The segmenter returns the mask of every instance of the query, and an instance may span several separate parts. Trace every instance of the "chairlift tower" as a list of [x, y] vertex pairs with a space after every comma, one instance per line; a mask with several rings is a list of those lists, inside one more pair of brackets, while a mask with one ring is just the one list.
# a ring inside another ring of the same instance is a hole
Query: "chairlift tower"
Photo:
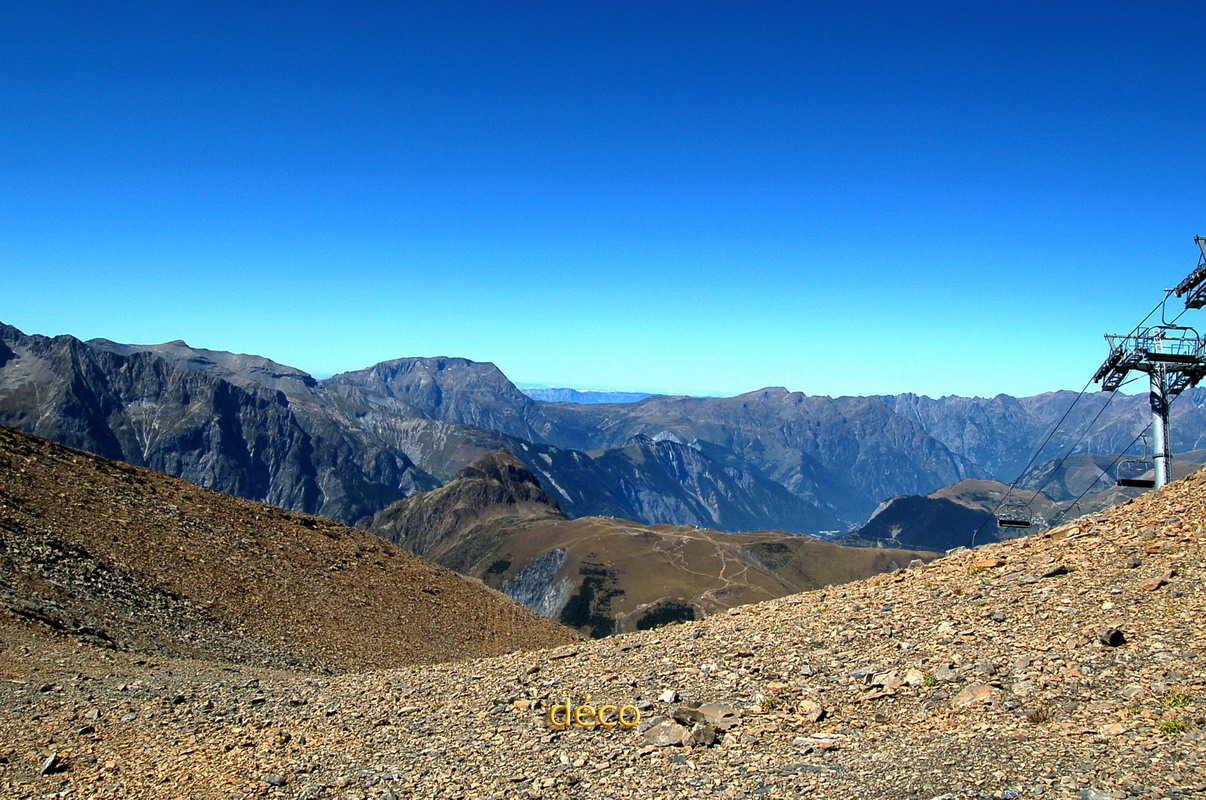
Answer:
[[[1117, 391], [1131, 371], [1146, 372], [1150, 378], [1149, 403], [1152, 415], [1152, 444], [1155, 488], [1160, 488], [1168, 482], [1171, 472], [1169, 408], [1172, 399], [1206, 377], [1206, 342], [1194, 328], [1164, 322], [1124, 335], [1106, 334], [1110, 350], [1109, 354], [1093, 377], [1093, 381], [1101, 383], [1103, 391]], [[1206, 238], [1198, 236], [1195, 241], [1202, 253], [1197, 266], [1179, 285], [1165, 294], [1185, 298], [1185, 309], [1206, 307]]]

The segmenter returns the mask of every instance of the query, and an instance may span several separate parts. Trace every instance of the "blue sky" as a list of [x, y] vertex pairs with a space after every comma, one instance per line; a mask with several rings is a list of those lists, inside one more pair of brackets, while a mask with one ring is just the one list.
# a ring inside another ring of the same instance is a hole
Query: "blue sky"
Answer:
[[382, 6], [302, 3], [171, 8], [174, 4], [7, 4], [0, 42], [0, 319], [30, 332], [148, 342], [182, 338], [197, 346], [259, 353], [322, 375], [404, 355], [456, 355], [495, 362], [516, 381], [655, 391], [731, 394], [773, 384], [817, 394], [1020, 394], [1081, 386], [1104, 355], [1103, 332], [1128, 328], [1197, 261], [1192, 235], [1206, 232], [1206, 104], [1202, 103], [1201, 4], [844, 4], [828, 7], [783, 3], [407, 3]]

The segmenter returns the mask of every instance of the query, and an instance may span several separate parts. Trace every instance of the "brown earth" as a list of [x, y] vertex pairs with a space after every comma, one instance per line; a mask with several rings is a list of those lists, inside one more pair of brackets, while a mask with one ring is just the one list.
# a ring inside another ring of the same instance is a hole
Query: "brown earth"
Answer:
[[99, 645], [145, 652], [256, 664], [342, 670], [439, 661], [563, 643], [577, 638], [572, 632], [530, 612], [492, 589], [425, 561], [373, 535], [317, 517], [282, 510], [222, 494], [168, 476], [105, 459], [0, 426], [0, 611], [36, 625], [74, 635]]

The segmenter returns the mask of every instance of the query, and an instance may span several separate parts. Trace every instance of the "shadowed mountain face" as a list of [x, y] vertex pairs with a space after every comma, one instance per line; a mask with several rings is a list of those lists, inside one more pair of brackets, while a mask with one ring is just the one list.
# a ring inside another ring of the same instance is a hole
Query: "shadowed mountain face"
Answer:
[[545, 492], [536, 478], [521, 462], [504, 450], [483, 457], [461, 471], [455, 479], [444, 486], [429, 492], [416, 494], [385, 509], [373, 517], [361, 521], [361, 525], [392, 541], [399, 542], [416, 554], [435, 559], [455, 544], [459, 532], [481, 521], [484, 515], [563, 517], [554, 500]]
[[695, 527], [646, 525], [612, 517], [566, 518], [544, 492], [536, 478], [512, 455], [503, 452], [486, 455], [440, 489], [412, 495], [362, 523], [384, 537], [462, 573], [477, 577], [544, 615], [595, 636], [702, 617], [726, 608], [905, 566], [919, 553], [900, 550], [844, 547], [809, 536], [773, 532], [727, 533]]
[[[515, 454], [567, 516], [610, 515], [642, 522], [696, 525], [734, 531], [775, 528], [801, 532], [846, 531], [862, 525], [887, 497], [924, 495], [967, 478], [1012, 480], [1039, 441], [1074, 399], [1073, 392], [1056, 392], [1027, 398], [815, 397], [775, 387], [728, 398], [650, 397], [632, 403], [540, 403], [517, 389], [494, 365], [455, 358], [404, 358], [321, 380], [264, 358], [197, 349], [179, 341], [146, 346], [25, 335], [10, 326], [0, 326], [0, 423], [257, 500], [353, 522], [411, 494], [447, 482], [475, 458], [500, 449]], [[1117, 451], [1147, 421], [1146, 396], [1115, 396], [1088, 445], [1098, 452]], [[1174, 443], [1183, 451], [1206, 439], [1206, 393], [1194, 389], [1178, 399], [1173, 411]], [[1046, 451], [1070, 447], [1107, 398], [1086, 394]], [[1055, 479], [1070, 492], [1091, 469]]]
[[613, 515], [645, 522], [669, 521], [734, 531], [770, 528], [794, 531], [819, 531], [839, 526], [837, 515], [811, 498], [802, 498], [722, 452], [700, 446], [636, 435], [613, 449], [583, 452], [521, 445], [519, 452], [534, 471], [553, 487], [551, 493], [565, 496], [560, 505], [570, 516]]
[[408, 494], [437, 485], [435, 477], [416, 466], [401, 448], [392, 447], [322, 408], [317, 401], [319, 388], [310, 376], [257, 357], [194, 350], [178, 342], [152, 347], [127, 347], [102, 340], [87, 344], [71, 337], [25, 337], [9, 326], [0, 331], [9, 354], [0, 370], [0, 422], [75, 447], [176, 476], [232, 494], [344, 520], [360, 517]]
[[[1007, 484], [992, 480], [966, 479], [924, 496], [899, 496], [884, 502], [861, 528], [836, 540], [846, 544], [945, 550], [956, 547], [978, 545], [1026, 535], [1067, 520], [1133, 500], [1143, 494], [1145, 489], [1116, 486], [1120, 471], [1117, 456], [1080, 454], [1039, 465], [1028, 472], [1011, 493]], [[1206, 451], [1192, 451], [1178, 456], [1173, 463], [1174, 480], [1183, 478], [1198, 470], [1206, 460]], [[1033, 523], [1031, 528], [998, 527], [996, 514], [1006, 518], [1024, 519]], [[1153, 478], [1150, 462], [1139, 459], [1139, 472], [1127, 472], [1127, 477]]]
[[0, 422], [110, 457], [175, 475], [229, 493], [352, 523], [415, 491], [433, 488], [482, 455], [502, 448], [514, 453], [537, 475], [546, 492], [571, 516], [598, 514], [735, 529], [767, 527], [808, 530], [836, 525], [833, 515], [740, 465], [724, 464], [682, 443], [635, 440], [615, 450], [588, 454], [514, 437], [507, 431], [535, 437], [534, 427], [549, 428], [543, 407], [516, 390], [493, 365], [454, 359], [404, 359], [319, 381], [300, 371], [259, 357], [195, 349], [181, 342], [147, 346], [33, 336], [6, 325], [0, 329]]
[[[881, 398], [897, 413], [913, 417], [934, 437], [952, 451], [976, 465], [976, 476], [1009, 482], [1021, 472], [1036, 447], [1075, 400], [1076, 392], [1062, 391], [1018, 398], [1002, 395], [991, 398], [942, 397], [937, 399], [906, 394]], [[1147, 394], [1088, 393], [1077, 402], [1039, 459], [1043, 461], [1068, 451], [1085, 431], [1092, 433], [1080, 444], [1093, 453], [1119, 453], [1130, 445], [1141, 428], [1151, 419]], [[1193, 388], [1176, 399], [1171, 409], [1174, 452], [1194, 450], [1206, 446], [1206, 389]], [[1090, 430], [1090, 423], [1104, 405], [1105, 409]]]
[[939, 497], [901, 496], [886, 501], [858, 531], [837, 539], [844, 544], [859, 544], [880, 547], [912, 548], [938, 551], [1002, 540], [995, 518], [990, 512], [972, 508], [949, 499]]
[[844, 523], [854, 523], [869, 514], [883, 498], [897, 494], [927, 492], [966, 476], [973, 466], [929, 435], [914, 419], [896, 414], [879, 398], [813, 397], [775, 387], [728, 398], [654, 397], [632, 404], [579, 406], [567, 404], [548, 405], [546, 411], [556, 423], [556, 445], [587, 448], [613, 448], [637, 434], [698, 444], [712, 458], [741, 465], [776, 482], [797, 496], [830, 510]]
[[351, 394], [364, 398], [387, 398], [397, 402], [425, 417], [495, 431], [521, 439], [535, 441], [541, 438], [537, 431], [548, 427], [541, 406], [516, 388], [495, 365], [458, 358], [405, 358], [380, 363], [366, 369], [339, 374], [323, 382], [324, 390], [339, 394]]

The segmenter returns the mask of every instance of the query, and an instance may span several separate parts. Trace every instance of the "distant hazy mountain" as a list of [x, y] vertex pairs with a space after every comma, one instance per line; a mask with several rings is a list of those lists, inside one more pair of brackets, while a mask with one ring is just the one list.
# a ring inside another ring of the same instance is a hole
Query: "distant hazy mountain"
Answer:
[[[1009, 482], [1017, 477], [1040, 442], [1077, 397], [1075, 392], [1060, 391], [1019, 398], [1001, 394], [991, 398], [942, 397], [937, 399], [906, 394], [881, 398], [897, 414], [913, 418], [948, 449], [976, 465], [976, 476]], [[1150, 418], [1147, 394], [1099, 393], [1084, 394], [1036, 461], [1040, 463], [1057, 457], [1077, 444], [1077, 452], [1117, 454], [1127, 447]], [[1194, 388], [1175, 399], [1172, 409], [1173, 450], [1181, 452], [1206, 448], [1206, 389]], [[1089, 424], [1104, 405], [1106, 409], [1089, 430]]]
[[653, 395], [645, 393], [610, 391], [600, 391], [580, 390], [569, 388], [549, 388], [521, 387], [522, 391], [531, 398], [545, 402], [563, 402], [583, 404], [614, 403], [625, 403], [636, 402]]
[[635, 435], [694, 443], [715, 460], [740, 465], [779, 483], [795, 495], [831, 511], [846, 527], [862, 521], [886, 497], [927, 492], [973, 473], [975, 466], [943, 445], [910, 416], [897, 414], [881, 398], [808, 396], [781, 388], [769, 388], [728, 398], [654, 397], [632, 404], [545, 405], [544, 410], [552, 424], [545, 436], [559, 446], [586, 449], [617, 447]]

